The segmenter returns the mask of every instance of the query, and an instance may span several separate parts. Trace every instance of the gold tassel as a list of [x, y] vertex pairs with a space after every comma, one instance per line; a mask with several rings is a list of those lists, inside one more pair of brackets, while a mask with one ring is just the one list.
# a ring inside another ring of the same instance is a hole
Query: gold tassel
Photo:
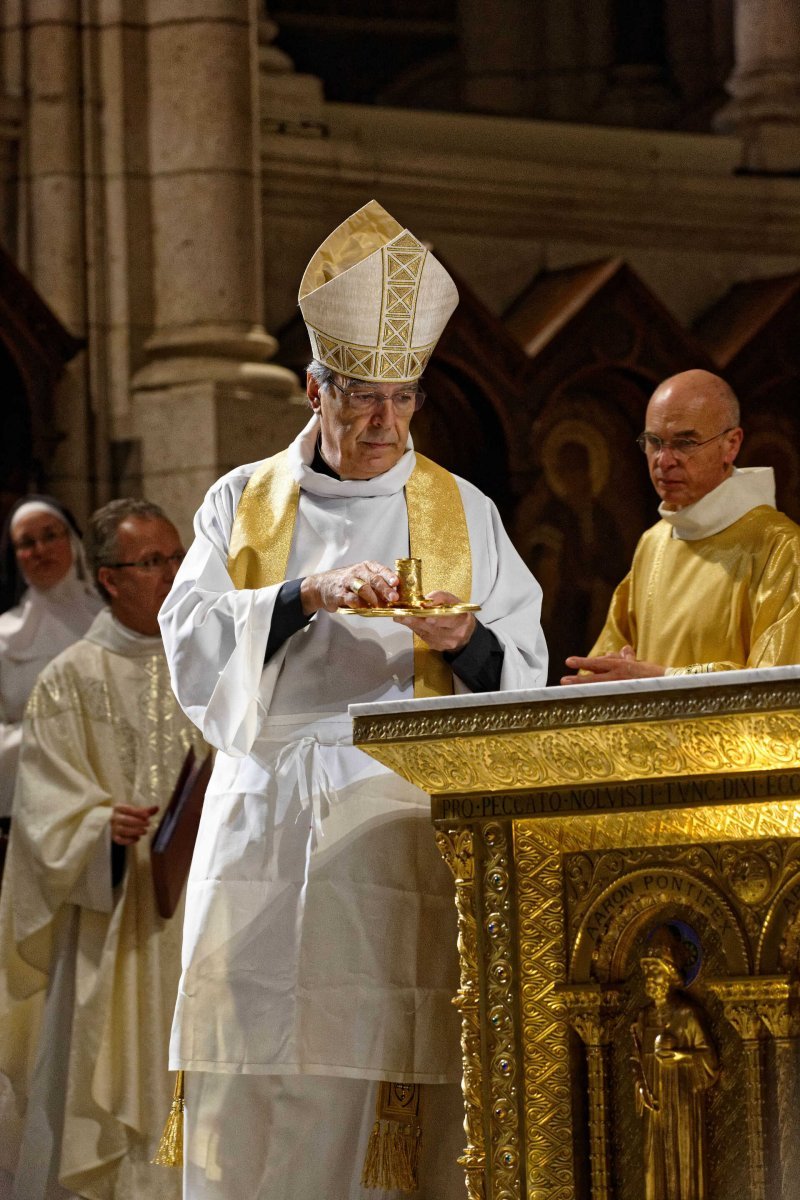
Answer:
[[157, 1151], [151, 1164], [169, 1167], [183, 1168], [184, 1119], [185, 1100], [184, 1095], [184, 1072], [180, 1069], [177, 1073], [172, 1104]]
[[418, 1171], [421, 1140], [421, 1128], [419, 1117], [420, 1085], [393, 1084], [385, 1082], [379, 1084], [376, 1117], [367, 1148], [361, 1182], [364, 1189], [380, 1189], [410, 1192], [418, 1190]]

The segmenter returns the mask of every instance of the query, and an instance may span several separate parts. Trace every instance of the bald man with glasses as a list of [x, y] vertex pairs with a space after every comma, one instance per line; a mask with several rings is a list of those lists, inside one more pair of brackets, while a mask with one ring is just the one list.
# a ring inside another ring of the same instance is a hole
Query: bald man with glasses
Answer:
[[792, 664], [800, 661], [800, 527], [776, 509], [772, 468], [737, 469], [734, 464], [743, 439], [737, 398], [724, 380], [704, 370], [690, 370], [667, 379], [653, 393], [646, 412], [646, 428], [636, 441], [646, 456], [651, 479], [660, 499], [660, 521], [644, 533], [637, 546], [630, 572], [615, 590], [604, 627], [588, 657], [569, 656], [565, 665], [581, 673], [561, 679], [566, 684]]

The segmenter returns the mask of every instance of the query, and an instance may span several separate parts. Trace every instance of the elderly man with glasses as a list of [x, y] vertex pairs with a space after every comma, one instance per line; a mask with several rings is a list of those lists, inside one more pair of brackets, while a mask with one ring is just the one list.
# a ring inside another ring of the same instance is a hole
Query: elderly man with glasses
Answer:
[[[170, 1065], [186, 1070], [185, 1194], [191, 1200], [301, 1200], [395, 1194], [396, 1186], [413, 1189], [421, 1119], [420, 1199], [463, 1196], [463, 1172], [455, 1162], [463, 1144], [458, 1021], [451, 1001], [456, 984], [453, 886], [434, 846], [426, 796], [353, 747], [348, 703], [542, 685], [547, 657], [539, 622], [541, 591], [512, 546], [490, 500], [413, 449], [408, 426], [424, 398], [420, 377], [458, 298], [450, 276], [418, 239], [373, 201], [334, 231], [309, 262], [299, 298], [314, 352], [306, 386], [313, 419], [285, 452], [231, 472], [211, 489], [195, 520], [196, 537], [160, 616], [176, 692], [185, 710], [219, 749], [188, 883], [183, 975], [178, 996]], [[440, 608], [473, 601], [481, 611], [391, 617], [400, 596], [396, 559], [420, 558], [423, 589]]]
[[660, 521], [641, 536], [630, 571], [614, 592], [604, 628], [588, 657], [569, 657], [566, 665], [581, 674], [564, 677], [562, 683], [579, 683], [798, 663], [800, 659], [800, 527], [775, 508], [775, 488], [772, 468], [738, 469], [733, 465], [742, 442], [738, 401], [724, 380], [703, 370], [691, 370], [667, 379], [656, 389], [648, 404], [645, 430], [636, 441], [646, 456], [651, 479], [660, 498]]
[[203, 739], [175, 702], [156, 617], [184, 554], [178, 532], [159, 507], [142, 499], [119, 499], [94, 513], [85, 542], [94, 577], [107, 602], [82, 638], [60, 654], [41, 672], [27, 706], [15, 800], [15, 818], [0, 905], [0, 1091], [11, 1086], [16, 1102], [0, 1105], [0, 1194], [24, 1200], [72, 1197], [178, 1200], [181, 1180], [152, 1166], [170, 1093], [165, 1061], [180, 964], [182, 906], [170, 922], [157, 911], [150, 859], [150, 839], [172, 792], [189, 747], [203, 751]]

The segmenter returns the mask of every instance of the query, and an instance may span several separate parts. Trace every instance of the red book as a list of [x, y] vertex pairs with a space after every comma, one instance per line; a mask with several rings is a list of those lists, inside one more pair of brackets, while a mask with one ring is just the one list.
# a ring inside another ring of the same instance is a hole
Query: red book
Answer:
[[172, 917], [178, 905], [188, 875], [202, 811], [203, 803], [212, 768], [212, 751], [201, 762], [197, 759], [194, 749], [190, 747], [183, 764], [170, 800], [151, 842], [151, 860], [154, 888], [158, 910], [163, 919]]

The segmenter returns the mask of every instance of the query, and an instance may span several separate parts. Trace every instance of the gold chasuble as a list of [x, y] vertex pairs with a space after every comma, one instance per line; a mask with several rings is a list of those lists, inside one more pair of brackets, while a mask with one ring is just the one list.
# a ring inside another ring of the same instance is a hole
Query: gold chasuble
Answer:
[[618, 651], [626, 644], [632, 645], [639, 659], [666, 665], [671, 673], [695, 674], [722, 670], [787, 665], [800, 661], [800, 530], [788, 517], [765, 505], [758, 505], [727, 527], [707, 537], [690, 540], [673, 537], [670, 525], [663, 520], [644, 533], [636, 549], [631, 570], [615, 591], [604, 627], [590, 653], [594, 656]]
[[[290, 471], [287, 451], [282, 451], [258, 466], [239, 500], [231, 535], [227, 569], [237, 589], [253, 589], [279, 584], [285, 580], [295, 523], [300, 490]], [[467, 601], [471, 595], [472, 577], [471, 558], [466, 518], [455, 476], [426, 457], [416, 453], [416, 464], [405, 488], [409, 530], [410, 556], [422, 559], [426, 591], [448, 591]], [[452, 672], [440, 653], [432, 650], [414, 635], [414, 688], [415, 698], [453, 693]]]

